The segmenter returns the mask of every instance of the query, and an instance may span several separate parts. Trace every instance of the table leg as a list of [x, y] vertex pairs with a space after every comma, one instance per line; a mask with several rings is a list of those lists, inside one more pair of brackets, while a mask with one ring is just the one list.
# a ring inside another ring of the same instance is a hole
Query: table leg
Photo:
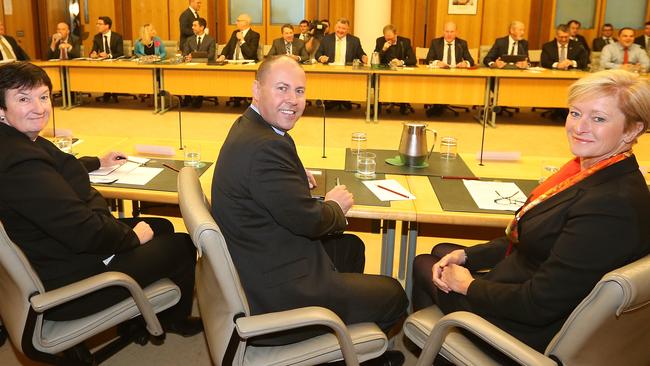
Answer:
[[160, 85], [159, 89], [165, 93], [159, 93], [161, 94], [160, 99], [160, 107], [159, 114], [163, 114], [171, 108], [167, 108], [166, 105], [165, 95], [168, 94], [170, 95], [170, 103], [172, 103], [173, 105], [171, 94], [166, 92], [165, 92], [164, 83], [164, 71], [159, 69], [160, 73]]
[[405, 279], [405, 273], [407, 265], [406, 264], [406, 258], [408, 246], [408, 233], [409, 223], [404, 221], [403, 221], [401, 226], [400, 247], [400, 254], [398, 264], [399, 262], [398, 273], [398, 280], [403, 282]]
[[380, 270], [380, 274], [392, 277], [392, 273], [394, 256], [395, 228], [396, 222], [393, 220], [383, 220], [382, 231], [382, 248]]
[[152, 69], [153, 79], [153, 89], [154, 95], [152, 96], [154, 100], [154, 114], [158, 113], [159, 92], [158, 77], [158, 69]]
[[499, 82], [499, 78], [497, 77], [493, 77], [494, 82], [492, 104], [490, 110], [491, 116], [490, 123], [489, 123], [491, 127], [496, 127], [496, 113], [494, 112], [494, 108], [499, 105], [498, 104], [498, 96]]
[[67, 91], [65, 75], [65, 68], [60, 66], [59, 70], [60, 74], [61, 86], [62, 106], [61, 109], [66, 109], [68, 102]]
[[373, 121], [376, 122], [378, 121], [378, 116], [379, 104], [378, 100], [379, 92], [379, 86], [380, 78], [378, 74], [374, 74], [375, 79], [374, 94], [374, 116]]
[[368, 122], [370, 121], [370, 117], [371, 97], [372, 77], [374, 77], [370, 73], [367, 77], [367, 87], [366, 114], [366, 121]]
[[412, 284], [413, 269], [412, 265], [415, 257], [417, 246], [418, 226], [418, 222], [409, 222], [408, 237], [408, 252], [405, 265], [406, 267], [406, 272], [405, 289], [407, 296], [410, 302], [412, 296], [412, 290], [413, 282]]

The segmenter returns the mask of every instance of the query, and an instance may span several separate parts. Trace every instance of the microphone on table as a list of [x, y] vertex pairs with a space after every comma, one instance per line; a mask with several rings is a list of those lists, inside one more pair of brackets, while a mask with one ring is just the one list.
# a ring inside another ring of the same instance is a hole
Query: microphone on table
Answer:
[[316, 106], [322, 108], [323, 123], [322, 128], [323, 126], [322, 141], [322, 158], [327, 158], [326, 153], [325, 147], [326, 143], [326, 116], [325, 111], [326, 111], [324, 102], [320, 99], [316, 99]]

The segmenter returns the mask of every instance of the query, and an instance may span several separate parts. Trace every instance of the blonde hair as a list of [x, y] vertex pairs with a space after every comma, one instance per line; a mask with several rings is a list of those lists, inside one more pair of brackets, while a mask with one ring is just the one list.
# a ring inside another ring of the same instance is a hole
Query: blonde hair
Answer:
[[150, 30], [154, 27], [150, 24], [144, 24], [140, 29], [140, 38], [143, 45], [147, 45], [151, 43], [153, 38], [150, 34]]
[[578, 100], [583, 100], [587, 98], [598, 98], [603, 97], [616, 98], [618, 108], [625, 115], [625, 131], [632, 130], [639, 121], [643, 124], [643, 129], [638, 133], [637, 137], [645, 132], [648, 128], [650, 121], [650, 82], [636, 74], [631, 72], [618, 69], [620, 70], [607, 70], [598, 72], [587, 76], [578, 80], [569, 87], [568, 96], [569, 105]]

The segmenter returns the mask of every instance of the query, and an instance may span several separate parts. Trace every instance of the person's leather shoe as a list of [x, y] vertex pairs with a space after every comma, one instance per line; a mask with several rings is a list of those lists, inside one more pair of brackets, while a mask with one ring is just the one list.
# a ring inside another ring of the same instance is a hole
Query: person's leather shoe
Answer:
[[405, 356], [401, 352], [396, 350], [387, 351], [379, 357], [371, 360], [366, 361], [360, 364], [362, 366], [402, 366], [405, 361]]
[[201, 318], [197, 317], [189, 317], [181, 321], [176, 321], [170, 322], [166, 324], [162, 324], [164, 329], [168, 333], [177, 334], [186, 337], [190, 337], [195, 335], [203, 331], [203, 324]]

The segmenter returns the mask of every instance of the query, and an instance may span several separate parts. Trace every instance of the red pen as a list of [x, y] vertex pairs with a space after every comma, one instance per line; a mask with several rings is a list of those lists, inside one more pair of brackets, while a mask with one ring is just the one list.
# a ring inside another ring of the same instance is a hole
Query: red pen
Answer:
[[410, 197], [401, 193], [400, 193], [388, 188], [381, 185], [377, 185], [377, 187], [385, 190], [402, 197], [406, 198], [410, 198]]
[[443, 176], [440, 178], [445, 179], [451, 179], [468, 180], [480, 180], [480, 177], [470, 176]]
[[176, 172], [180, 172], [179, 170], [172, 166], [165, 163], [162, 164], [162, 165], [167, 168], [172, 170]]

